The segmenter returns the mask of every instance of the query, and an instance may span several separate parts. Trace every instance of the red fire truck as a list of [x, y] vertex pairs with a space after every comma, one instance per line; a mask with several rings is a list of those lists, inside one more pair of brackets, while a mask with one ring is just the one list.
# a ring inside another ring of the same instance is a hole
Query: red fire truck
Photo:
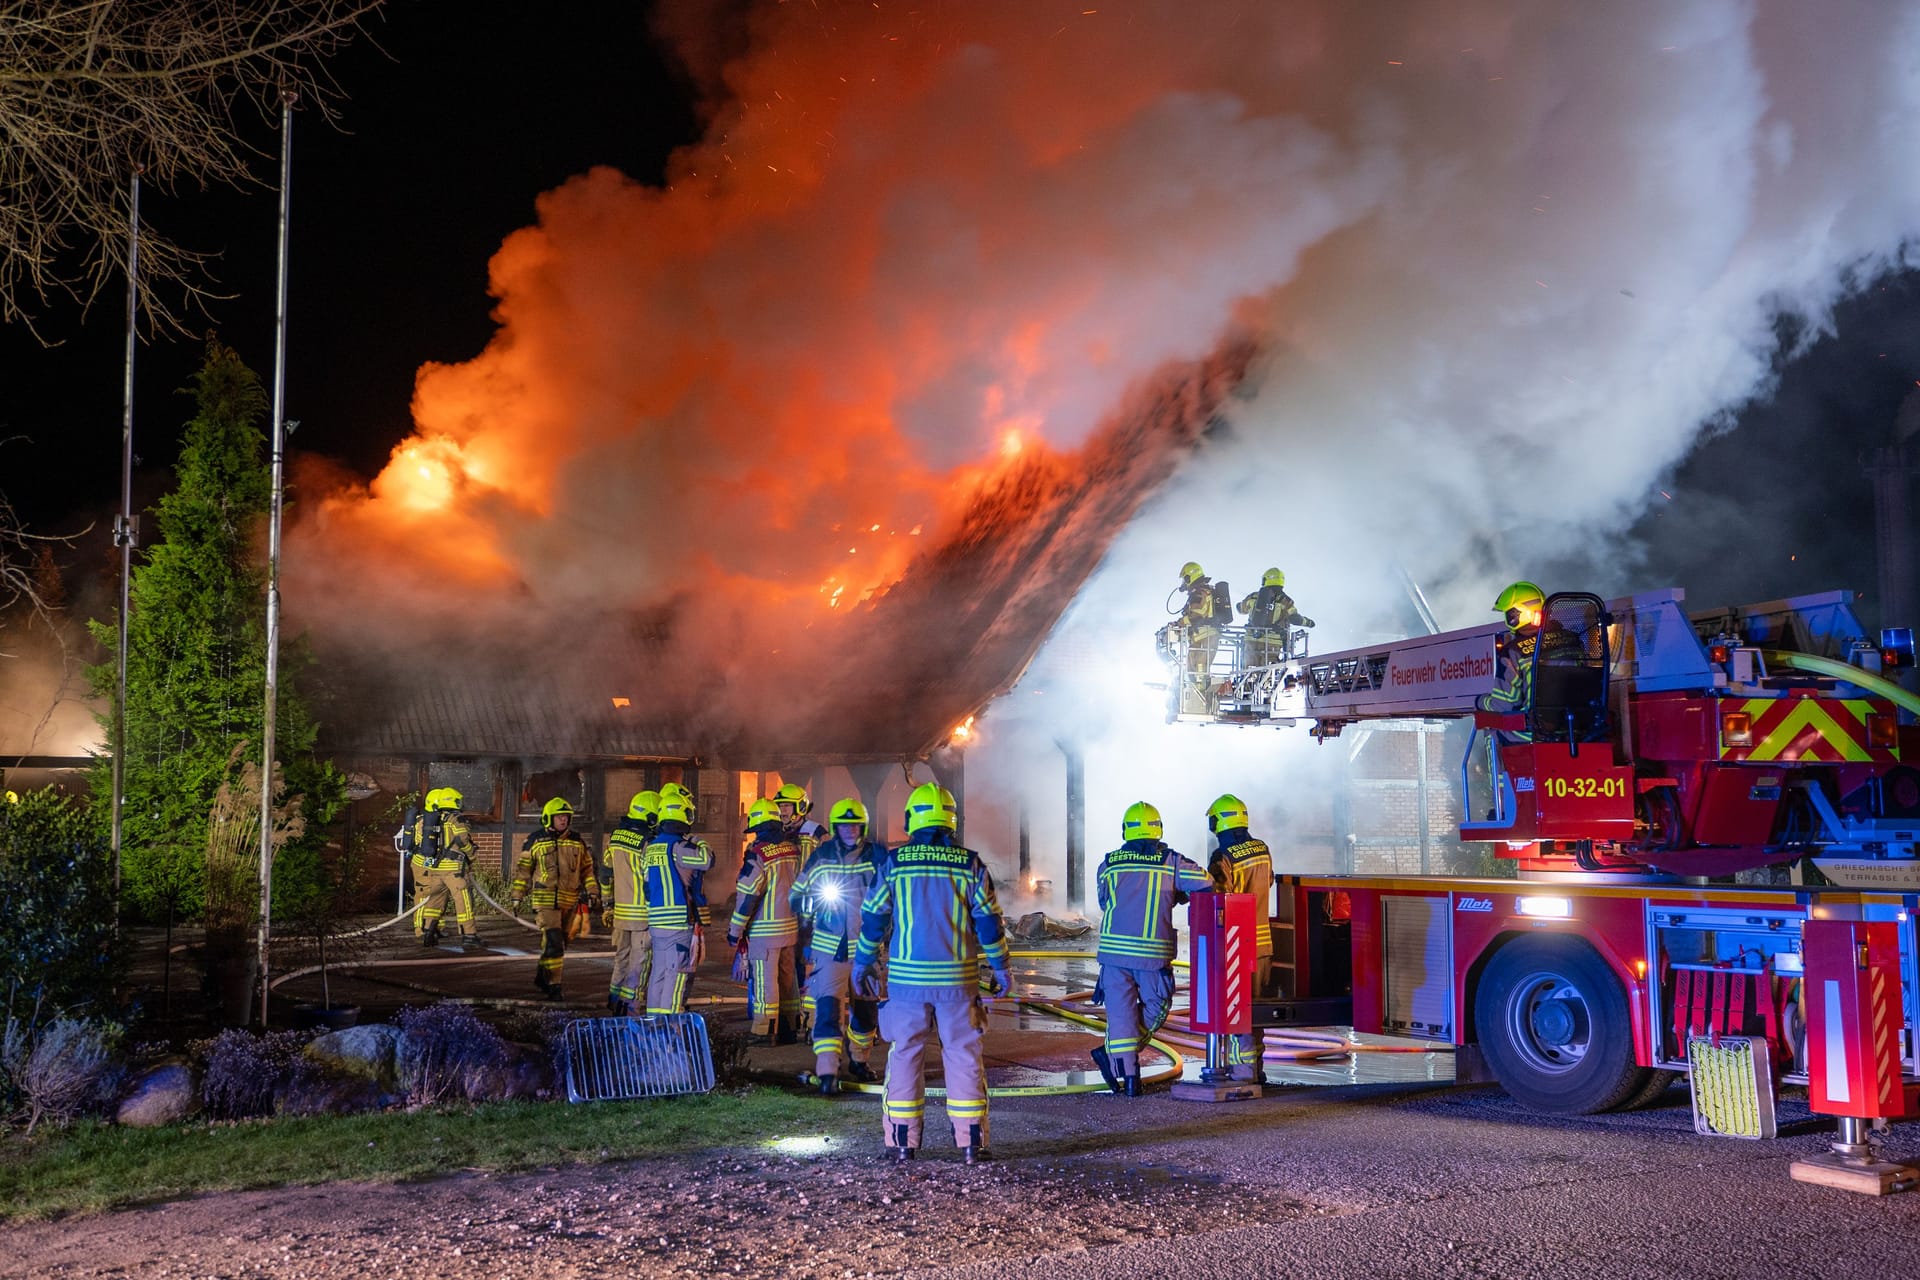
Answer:
[[[1472, 724], [1461, 769], [1464, 841], [1488, 842], [1517, 865], [1518, 879], [1282, 875], [1274, 926], [1281, 999], [1266, 1002], [1273, 1021], [1348, 999], [1355, 1029], [1446, 1041], [1459, 1047], [1462, 1078], [1492, 1077], [1529, 1108], [1576, 1115], [1632, 1106], [1655, 1097], [1721, 1037], [1753, 1044], [1773, 1077], [1808, 1085], [1815, 1109], [1844, 1117], [1843, 1136], [1857, 1140], [1862, 1119], [1910, 1114], [1914, 1106], [1920, 828], [1919, 701], [1887, 674], [1913, 662], [1910, 632], [1865, 641], [1845, 591], [1690, 613], [1677, 589], [1607, 602], [1583, 592], [1549, 596], [1530, 656], [1531, 702], [1522, 715], [1493, 715], [1478, 706], [1523, 660], [1501, 623], [1265, 664], [1245, 660], [1258, 650], [1240, 630], [1226, 629], [1200, 687], [1176, 691], [1175, 718], [1247, 725], [1309, 724], [1325, 738], [1352, 723], [1390, 719], [1464, 719]], [[1176, 680], [1197, 680], [1177, 623], [1159, 638]], [[1733, 885], [1733, 874], [1789, 864], [1796, 870], [1779, 884]]]

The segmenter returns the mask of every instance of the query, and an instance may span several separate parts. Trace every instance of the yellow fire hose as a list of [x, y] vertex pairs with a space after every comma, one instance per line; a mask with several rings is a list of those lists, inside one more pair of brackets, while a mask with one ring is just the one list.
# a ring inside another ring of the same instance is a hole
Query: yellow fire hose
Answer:
[[1892, 682], [1843, 661], [1795, 652], [1769, 649], [1760, 651], [1766, 663], [1830, 677], [1855, 685], [1890, 701], [1908, 712], [1920, 715], [1920, 697]]

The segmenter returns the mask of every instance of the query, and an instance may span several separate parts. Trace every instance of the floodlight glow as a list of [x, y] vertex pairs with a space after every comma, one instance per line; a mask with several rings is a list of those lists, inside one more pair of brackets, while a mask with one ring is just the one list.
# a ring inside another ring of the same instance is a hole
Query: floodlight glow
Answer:
[[1571, 914], [1571, 900], [1563, 897], [1550, 897], [1526, 896], [1517, 899], [1516, 908], [1520, 915], [1543, 918], [1569, 918]]

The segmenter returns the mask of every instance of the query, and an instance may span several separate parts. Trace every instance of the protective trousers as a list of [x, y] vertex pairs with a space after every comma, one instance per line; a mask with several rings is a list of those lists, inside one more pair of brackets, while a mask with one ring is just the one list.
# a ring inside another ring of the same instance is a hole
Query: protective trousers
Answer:
[[876, 1001], [853, 998], [851, 992], [851, 960], [825, 959], [815, 956], [807, 987], [814, 1009], [813, 1049], [816, 1055], [816, 1075], [840, 1075], [842, 1060], [850, 1054], [852, 1061], [863, 1064], [868, 1061], [877, 1028], [878, 1006]]
[[543, 989], [558, 989], [561, 985], [564, 957], [566, 950], [565, 913], [556, 908], [538, 908], [535, 912], [535, 922], [541, 933], [543, 944], [537, 963], [535, 985]]
[[749, 1034], [780, 1035], [789, 1043], [798, 1025], [801, 1003], [796, 967], [796, 945], [792, 939], [749, 939], [747, 943]]
[[655, 929], [650, 932], [651, 961], [647, 982], [646, 1011], [651, 1014], [685, 1013], [689, 981], [696, 967], [694, 935], [688, 931], [672, 931]]
[[474, 910], [473, 894], [464, 876], [456, 871], [434, 871], [429, 874], [426, 886], [425, 895], [419, 915], [423, 928], [432, 929], [437, 927], [451, 902], [460, 931], [464, 936], [473, 934]]
[[647, 921], [615, 920], [612, 929], [614, 951], [609, 993], [612, 1000], [627, 1007], [628, 1011], [647, 988], [651, 961], [651, 946]]
[[1181, 696], [1183, 712], [1211, 714], [1214, 704], [1211, 670], [1219, 641], [1219, 630], [1213, 627], [1195, 627], [1190, 631], [1186, 678]]
[[959, 988], [917, 988], [894, 985], [879, 1012], [879, 1033], [889, 1042], [883, 1120], [885, 1145], [916, 1149], [921, 1145], [924, 1102], [924, 1060], [929, 1039], [937, 1026], [942, 1052], [947, 1113], [959, 1147], [987, 1145], [988, 1139], [988, 1109], [983, 1051], [984, 1011], [975, 992]]
[[1163, 1024], [1170, 1010], [1174, 989], [1172, 971], [1166, 968], [1140, 969], [1103, 962], [1100, 977], [1107, 1013], [1105, 1044], [1113, 1072], [1119, 1077], [1139, 1075], [1138, 1055], [1143, 1045]]
[[[1227, 1046], [1227, 1056], [1232, 1078], [1238, 1082], [1262, 1079], [1264, 1061], [1262, 1032], [1257, 1029], [1250, 1033], [1230, 1037]], [[1253, 993], [1257, 998], [1267, 992], [1272, 970], [1272, 952], [1263, 952], [1256, 956], [1252, 984]]]

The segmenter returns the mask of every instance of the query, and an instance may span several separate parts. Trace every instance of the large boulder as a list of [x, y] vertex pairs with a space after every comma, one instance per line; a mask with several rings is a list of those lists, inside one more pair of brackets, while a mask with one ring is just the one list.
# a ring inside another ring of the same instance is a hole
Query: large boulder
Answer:
[[348, 1028], [321, 1036], [309, 1043], [303, 1051], [310, 1060], [328, 1072], [338, 1075], [356, 1077], [371, 1082], [387, 1093], [397, 1090], [396, 1061], [401, 1032], [395, 1027], [383, 1023]]
[[352, 1114], [386, 1109], [403, 1101], [400, 1096], [366, 1075], [348, 1074], [329, 1069], [310, 1068], [296, 1074], [276, 1095], [276, 1111], [283, 1115]]
[[538, 1047], [512, 1043], [507, 1043], [501, 1052], [466, 1068], [463, 1084], [466, 1097], [473, 1101], [518, 1100], [535, 1100], [553, 1097], [558, 1087], [551, 1054]]
[[199, 1093], [189, 1067], [184, 1062], [168, 1061], [150, 1068], [138, 1075], [118, 1106], [115, 1117], [117, 1123], [130, 1127], [157, 1127], [180, 1122], [200, 1111]]

